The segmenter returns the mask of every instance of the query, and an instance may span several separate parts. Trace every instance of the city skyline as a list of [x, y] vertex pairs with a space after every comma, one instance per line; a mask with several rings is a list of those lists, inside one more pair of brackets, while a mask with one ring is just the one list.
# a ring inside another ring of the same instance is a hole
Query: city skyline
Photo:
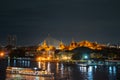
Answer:
[[5, 43], [0, 43], [1, 46], [5, 46], [9, 45], [16, 46], [30, 46], [43, 45], [44, 43], [49, 46], [55, 46], [55, 45], [59, 46], [61, 44], [65, 44], [63, 45], [69, 46], [73, 43], [74, 43], [78, 44], [82, 42], [83, 44], [85, 42], [86, 44], [86, 42], [91, 44], [94, 43], [92, 44], [96, 43], [95, 44], [103, 45], [106, 46], [104, 45], [109, 46], [114, 46], [115, 47], [120, 45], [120, 43], [102, 43], [95, 41], [83, 40], [79, 40], [77, 41], [73, 39], [75, 38], [71, 38], [71, 40], [66, 42], [62, 40], [57, 39], [49, 35], [43, 39], [40, 40], [40, 42], [39, 40], [37, 44], [32, 44], [24, 45], [18, 44], [19, 42], [18, 41], [20, 40], [17, 40], [17, 36], [15, 35], [9, 35], [8, 34], [7, 39]]
[[90, 0], [92, 1], [86, 0], [71, 0], [61, 1], [51, 0], [53, 1], [45, 0], [35, 0], [37, 1], [29, 0], [25, 0], [27, 1], [22, 0], [18, 1], [14, 0], [8, 1], [10, 0], [1, 0], [0, 3], [0, 28], [1, 26], [0, 33], [0, 43], [4, 45], [7, 41], [7, 36], [10, 35], [16, 35], [17, 37], [17, 44], [20, 45], [32, 45], [37, 44], [44, 40], [48, 35], [49, 34], [54, 38], [60, 40], [65, 41], [65, 43], [69, 43], [74, 39], [75, 41], [79, 41], [86, 40], [94, 42], [96, 41], [99, 43], [119, 43], [120, 37], [119, 38], [120, 31], [119, 33], [120, 27], [120, 15], [119, 7], [120, 9], [119, 1], [113, 0]]

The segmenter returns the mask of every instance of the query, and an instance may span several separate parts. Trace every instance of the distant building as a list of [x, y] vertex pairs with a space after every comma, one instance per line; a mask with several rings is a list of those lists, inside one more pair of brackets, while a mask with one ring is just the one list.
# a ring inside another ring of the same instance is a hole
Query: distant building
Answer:
[[74, 48], [78, 47], [78, 45], [73, 39], [69, 46], [69, 50], [76, 49]]
[[7, 45], [10, 45], [15, 47], [17, 43], [17, 39], [16, 35], [8, 35], [7, 41]]
[[59, 48], [57, 49], [63, 50], [67, 49], [66, 48], [65, 44], [61, 41], [59, 45]]

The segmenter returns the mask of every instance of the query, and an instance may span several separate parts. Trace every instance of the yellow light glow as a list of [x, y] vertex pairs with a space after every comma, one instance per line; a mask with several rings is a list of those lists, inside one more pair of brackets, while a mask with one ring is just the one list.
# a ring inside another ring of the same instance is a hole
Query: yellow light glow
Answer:
[[69, 59], [65, 56], [62, 58], [65, 60]]
[[3, 57], [4, 55], [4, 53], [2, 51], [0, 54], [0, 57]]

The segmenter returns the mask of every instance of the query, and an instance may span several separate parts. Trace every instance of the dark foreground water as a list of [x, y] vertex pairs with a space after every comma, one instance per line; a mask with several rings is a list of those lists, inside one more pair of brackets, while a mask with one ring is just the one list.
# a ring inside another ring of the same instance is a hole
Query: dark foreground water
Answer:
[[[95, 66], [83, 67], [78, 66], [80, 65], [65, 66], [61, 63], [43, 62], [37, 62], [28, 60], [24, 60], [20, 59], [22, 60], [9, 60], [11, 61], [5, 60], [0, 60], [0, 80], [120, 80], [120, 66]], [[7, 74], [5, 70], [7, 66], [20, 67], [27, 67], [31, 68], [38, 67], [36, 68], [46, 69], [47, 71], [54, 72], [54, 75], [55, 73], [54, 79], [48, 78], [49, 77], [28, 76], [15, 75]]]

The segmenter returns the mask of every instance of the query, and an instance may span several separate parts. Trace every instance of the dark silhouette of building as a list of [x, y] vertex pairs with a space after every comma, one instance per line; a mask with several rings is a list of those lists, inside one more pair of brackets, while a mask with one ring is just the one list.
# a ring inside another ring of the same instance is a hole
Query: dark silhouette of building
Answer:
[[8, 35], [7, 44], [8, 45], [14, 46], [15, 47], [17, 43], [17, 39], [16, 35]]

